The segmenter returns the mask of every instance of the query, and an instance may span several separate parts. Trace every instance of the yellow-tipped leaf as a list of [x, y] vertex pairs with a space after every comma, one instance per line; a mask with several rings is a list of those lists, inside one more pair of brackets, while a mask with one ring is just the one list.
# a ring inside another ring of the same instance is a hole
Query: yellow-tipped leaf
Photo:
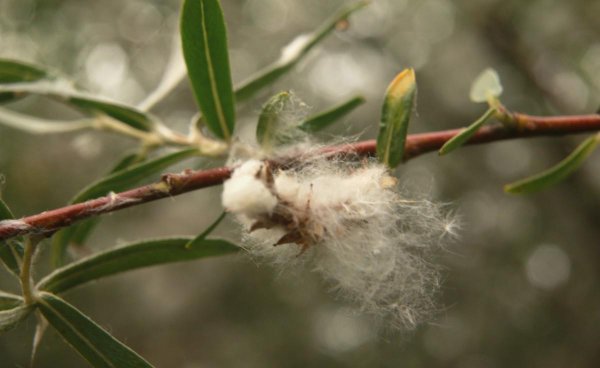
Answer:
[[377, 154], [379, 161], [392, 168], [396, 167], [402, 162], [404, 154], [404, 149], [408, 127], [415, 101], [415, 97], [417, 88], [416, 83], [415, 73], [413, 69], [405, 69], [395, 77], [388, 87], [386, 92], [381, 114], [380, 128], [377, 140]]

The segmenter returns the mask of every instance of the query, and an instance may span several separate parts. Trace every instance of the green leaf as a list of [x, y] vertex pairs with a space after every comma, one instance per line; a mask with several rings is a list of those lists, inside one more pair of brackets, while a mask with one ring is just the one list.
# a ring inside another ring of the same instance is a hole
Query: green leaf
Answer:
[[143, 112], [131, 107], [116, 102], [108, 101], [99, 98], [95, 98], [79, 96], [74, 96], [67, 99], [70, 103], [80, 108], [93, 113], [102, 113], [122, 122], [136, 129], [144, 131], [150, 131], [154, 128], [152, 122], [149, 116]]
[[489, 102], [490, 100], [498, 97], [502, 94], [503, 90], [498, 74], [493, 68], [487, 68], [476, 78], [471, 87], [470, 96], [471, 101], [478, 103], [483, 102]]
[[[17, 245], [4, 241], [0, 241], [0, 259], [6, 268], [17, 277], [19, 277], [20, 271], [19, 249]], [[11, 220], [15, 218], [9, 208], [4, 201], [0, 198], [0, 221], [5, 220]]]
[[494, 116], [496, 109], [490, 108], [478, 119], [473, 123], [466, 128], [463, 129], [444, 144], [439, 151], [439, 155], [444, 155], [460, 147], [472, 137], [480, 128], [484, 123]]
[[139, 163], [144, 161], [146, 158], [146, 153], [142, 151], [143, 152], [138, 152], [128, 153], [118, 160], [114, 165], [109, 172], [111, 174], [118, 172]]
[[21, 305], [10, 309], [0, 311], [0, 333], [7, 331], [15, 327], [18, 323], [24, 319], [32, 312], [33, 308], [30, 306]]
[[356, 96], [328, 110], [310, 117], [301, 124], [299, 128], [304, 131], [312, 133], [319, 131], [326, 128], [335, 122], [348, 114], [357, 107], [365, 102], [365, 99], [361, 96]]
[[510, 184], [505, 185], [504, 189], [507, 193], [518, 194], [523, 194], [532, 193], [546, 188], [563, 180], [583, 164], [583, 163], [591, 154], [597, 146], [600, 140], [599, 135], [594, 135], [584, 141], [567, 157], [553, 167], [538, 174], [518, 181]]
[[74, 90], [71, 84], [63, 80], [42, 80], [26, 83], [0, 84], [0, 93], [8, 92], [20, 95], [24, 95], [31, 94], [49, 97], [59, 101], [76, 107], [92, 114], [104, 114], [122, 122], [136, 129], [144, 131], [151, 131], [154, 127], [151, 117], [145, 113], [133, 107], [101, 97], [95, 96], [82, 92]]
[[22, 248], [19, 244], [13, 243], [9, 243], [4, 241], [0, 241], [0, 259], [4, 265], [12, 274], [18, 278], [20, 273], [20, 266], [21, 262], [20, 259], [22, 252]]
[[83, 245], [85, 241], [91, 234], [93, 230], [100, 222], [100, 218], [96, 217], [81, 221], [69, 227], [60, 230], [54, 234], [53, 239], [52, 246], [61, 249], [66, 249], [70, 245], [78, 247]]
[[308, 118], [303, 121], [298, 118], [298, 106], [303, 104], [290, 92], [285, 91], [277, 94], [270, 98], [263, 108], [259, 117], [256, 132], [256, 137], [259, 144], [267, 151], [273, 147], [291, 142], [302, 133], [313, 133], [323, 129], [330, 125], [350, 112], [359, 105], [364, 102], [364, 98], [358, 96], [328, 110]]
[[78, 310], [63, 300], [56, 296], [48, 293], [42, 292], [38, 301], [39, 309], [51, 326], [55, 328], [69, 345], [70, 345], [94, 367], [108, 367], [112, 368], [125, 367], [152, 367], [148, 362], [128, 347], [119, 341]]
[[226, 140], [230, 139], [234, 130], [235, 118], [235, 105], [228, 58], [226, 28], [221, 8], [218, 0], [185, 0], [183, 4], [180, 27], [183, 52], [189, 76], [196, 99], [208, 127], [213, 134]]
[[214, 239], [204, 239], [195, 243], [190, 247], [186, 248], [187, 244], [191, 242], [193, 238], [175, 238], [144, 241], [101, 252], [89, 257], [77, 261], [55, 271], [41, 280], [38, 286], [39, 289], [57, 293], [63, 292], [67, 290], [93, 280], [144, 267], [183, 261], [189, 261], [201, 258], [227, 254], [238, 251], [239, 247], [224, 240]]
[[299, 36], [286, 46], [282, 50], [280, 58], [272, 64], [259, 71], [234, 88], [235, 100], [239, 102], [248, 99], [257, 92], [273, 83], [292, 69], [299, 62], [318, 44], [338, 26], [342, 22], [346, 20], [351, 14], [367, 5], [370, 1], [364, 0], [352, 4], [339, 10], [335, 15], [326, 21], [315, 31], [309, 34]]
[[33, 116], [21, 114], [4, 108], [0, 108], [0, 125], [3, 125], [30, 133], [35, 134], [45, 134], [70, 132], [87, 129], [90, 129], [94, 127], [94, 119], [63, 120], [53, 120], [37, 118]]
[[4, 201], [0, 198], [0, 222], [1, 220], [10, 219], [14, 219], [14, 216], [9, 208]]
[[142, 180], [152, 175], [159, 173], [166, 168], [183, 160], [198, 155], [197, 149], [186, 149], [175, 152], [141, 163], [135, 165], [114, 173], [88, 186], [75, 196], [71, 203], [78, 203], [90, 199], [105, 195], [111, 192], [116, 192], [124, 190], [136, 184]]
[[[0, 84], [26, 82], [35, 81], [47, 77], [47, 72], [33, 65], [19, 61], [4, 59], [0, 59]], [[7, 102], [19, 97], [19, 94], [11, 92], [6, 92], [4, 93], [0, 93], [0, 103]]]
[[272, 147], [278, 143], [278, 137], [285, 133], [281, 131], [285, 129], [285, 124], [282, 120], [286, 118], [286, 112], [292, 109], [293, 103], [291, 93], [284, 91], [272, 96], [263, 107], [259, 118], [256, 130], [256, 137], [258, 142], [263, 148], [268, 149]]
[[415, 74], [413, 69], [406, 69], [397, 75], [388, 87], [386, 92], [382, 109], [382, 113], [376, 149], [379, 161], [385, 164], [390, 168], [394, 168], [402, 162], [404, 154], [404, 149], [410, 118], [414, 107], [416, 91], [416, 83]]
[[[159, 173], [168, 167], [197, 154], [197, 149], [187, 149], [162, 156], [146, 162], [140, 163], [114, 173], [88, 186], [75, 196], [70, 203], [79, 203], [87, 200], [105, 195], [110, 192], [119, 192], [127, 189], [152, 175]], [[55, 234], [52, 243], [52, 265], [59, 266], [63, 264], [65, 252], [69, 242], [84, 239], [87, 235], [90, 229], [85, 227], [94, 225], [89, 223], [79, 228], [69, 228], [61, 230]]]
[[35, 314], [37, 322], [36, 329], [33, 338], [31, 351], [30, 358], [30, 367], [34, 367], [35, 359], [43, 338], [47, 329], [48, 325], [49, 325], [47, 321], [39, 311]]
[[202, 247], [206, 237], [210, 235], [214, 230], [222, 221], [226, 217], [227, 213], [223, 211], [220, 216], [210, 225], [201, 233], [196, 237], [188, 242], [185, 246], [186, 249], [191, 249], [195, 248]]
[[[87, 239], [101, 220], [100, 216], [82, 221], [67, 228], [58, 231], [53, 238], [53, 245], [59, 249], [66, 249], [70, 243], [75, 246], [82, 246]], [[139, 153], [128, 154], [118, 161], [116, 165], [111, 169], [110, 174], [116, 173], [144, 160], [144, 155]]]
[[3, 310], [12, 309], [18, 306], [23, 303], [23, 298], [17, 295], [0, 291], [0, 310]]
[[[67, 228], [60, 230], [54, 234], [53, 241], [53, 247], [63, 250], [67, 248], [69, 244], [77, 246], [83, 245], [85, 241], [91, 234], [94, 229], [100, 222], [101, 218], [99, 216], [82, 221]], [[112, 174], [121, 171], [142, 161], [145, 159], [145, 154], [139, 153], [131, 153], [126, 155], [116, 163], [109, 173]]]
[[338, 25], [349, 17], [354, 12], [369, 4], [369, 1], [358, 1], [341, 9], [332, 17], [326, 21], [316, 30], [311, 33], [299, 36], [295, 39], [282, 50], [280, 58], [275, 62], [250, 77], [236, 88], [235, 97], [238, 102], [247, 99], [261, 89], [271, 84], [288, 72], [301, 60], [320, 42], [335, 29]]
[[0, 83], [4, 84], [7, 83], [28, 82], [38, 80], [48, 76], [47, 72], [36, 66], [23, 62], [14, 60], [0, 59]]

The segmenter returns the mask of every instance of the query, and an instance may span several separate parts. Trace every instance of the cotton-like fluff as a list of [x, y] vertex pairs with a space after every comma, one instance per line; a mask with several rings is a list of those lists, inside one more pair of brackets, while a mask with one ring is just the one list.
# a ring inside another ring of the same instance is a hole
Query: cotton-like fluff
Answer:
[[[381, 317], [392, 327], [412, 329], [434, 311], [433, 297], [439, 285], [437, 270], [427, 260], [431, 250], [440, 244], [447, 233], [452, 230], [452, 222], [440, 211], [440, 206], [428, 201], [407, 199], [398, 191], [396, 181], [382, 165], [374, 162], [352, 163], [314, 157], [292, 169], [274, 170], [266, 163], [250, 160], [240, 166], [226, 184], [222, 199], [225, 207], [236, 215], [245, 228], [244, 247], [249, 253], [283, 268], [301, 263], [321, 274], [342, 296], [355, 302], [362, 311]], [[245, 193], [240, 178], [246, 176], [254, 180]], [[259, 197], [265, 200], [264, 205], [258, 205]], [[261, 190], [256, 188], [257, 181], [262, 185]], [[231, 182], [237, 188], [232, 191]]]
[[260, 176], [263, 169], [263, 165], [261, 161], [255, 160], [249, 160], [234, 171], [231, 178], [225, 182], [222, 197], [223, 206], [230, 212], [246, 215], [251, 218], [263, 214], [270, 214], [277, 204], [277, 200], [273, 193], [265, 186], [263, 181]]

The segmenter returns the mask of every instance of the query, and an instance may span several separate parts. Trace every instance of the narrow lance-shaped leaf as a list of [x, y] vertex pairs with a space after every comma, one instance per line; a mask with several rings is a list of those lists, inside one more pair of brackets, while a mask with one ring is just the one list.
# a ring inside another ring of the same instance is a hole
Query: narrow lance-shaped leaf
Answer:
[[506, 192], [514, 194], [525, 194], [535, 192], [544, 189], [561, 181], [567, 177], [574, 171], [582, 165], [586, 158], [590, 156], [597, 146], [600, 140], [600, 136], [594, 135], [584, 141], [567, 157], [553, 167], [536, 175], [508, 184], [504, 188]]
[[361, 96], [356, 96], [328, 110], [309, 117], [301, 124], [299, 128], [304, 131], [311, 133], [319, 131], [326, 128], [351, 112], [357, 107], [365, 102], [365, 99]]
[[38, 80], [47, 77], [47, 72], [37, 66], [20, 61], [5, 59], [0, 59], [0, 83], [5, 83], [28, 82]]
[[[197, 154], [197, 149], [188, 149], [176, 152], [145, 162], [135, 165], [114, 173], [90, 185], [84, 189], [72, 199], [71, 203], [77, 203], [104, 195], [110, 192], [116, 192], [124, 190], [136, 184], [150, 176], [159, 173], [168, 167]], [[52, 244], [52, 262], [54, 266], [60, 266], [64, 261], [64, 257], [69, 241], [77, 238], [77, 231], [84, 231], [81, 235], [86, 236], [85, 229], [73, 230], [65, 229], [60, 231], [54, 236]]]
[[121, 171], [136, 164], [143, 162], [146, 158], [146, 153], [143, 149], [139, 151], [131, 152], [126, 154], [116, 162], [112, 168], [110, 169], [109, 174], [113, 174], [117, 172]]
[[[0, 84], [10, 83], [29, 82], [41, 79], [47, 77], [47, 72], [36, 66], [26, 63], [20, 61], [4, 59], [0, 59]], [[8, 92], [0, 93], [0, 103], [7, 102], [19, 97], [18, 93]]]
[[241, 101], [247, 99], [258, 91], [274, 82], [290, 70], [302, 59], [307, 55], [309, 51], [313, 48], [335, 29], [339, 23], [345, 20], [354, 12], [369, 4], [369, 1], [358, 1], [347, 6], [341, 9], [332, 17], [326, 21], [316, 30], [310, 34], [300, 35], [289, 44], [283, 48], [280, 58], [275, 62], [253, 75], [236, 87], [235, 94], [236, 101]]
[[68, 98], [68, 102], [80, 108], [94, 112], [99, 112], [107, 115], [136, 129], [144, 131], [150, 131], [154, 128], [150, 117], [145, 113], [136, 109], [136, 108], [115, 102], [104, 101], [98, 98], [84, 97], [75, 96]]
[[[234, 88], [235, 99], [239, 102], [247, 99], [260, 90], [268, 86], [294, 67], [311, 49], [328, 35], [353, 12], [367, 5], [370, 1], [359, 1], [344, 8], [337, 12], [332, 18], [328, 20], [314, 32], [308, 36], [301, 36], [293, 41], [283, 49], [282, 55], [279, 60], [259, 71]], [[168, 95], [185, 75], [185, 69], [180, 75], [179, 60], [172, 59], [173, 63], [167, 68], [166, 77], [159, 83], [159, 87], [142, 102], [138, 104], [138, 108], [145, 111], [149, 109], [158, 101]]]
[[38, 301], [39, 309], [50, 325], [56, 329], [66, 342], [70, 345], [94, 367], [107, 367], [111, 368], [124, 367], [153, 367], [147, 361], [107, 332], [77, 309], [58, 297], [49, 293], [42, 292]]
[[112, 191], [114, 192], [123, 190], [133, 185], [150, 176], [160, 172], [166, 168], [183, 160], [194, 156], [198, 154], [197, 149], [187, 149], [175, 152], [135, 165], [114, 173], [90, 185], [75, 196], [71, 203], [76, 203], [104, 195]]
[[171, 239], [152, 240], [139, 242], [98, 253], [92, 256], [77, 261], [55, 271], [40, 281], [38, 289], [59, 293], [93, 280], [144, 267], [183, 261], [189, 261], [201, 258], [227, 254], [238, 251], [239, 247], [224, 240], [216, 239], [206, 239], [196, 242], [192, 246], [186, 247], [193, 239], [189, 238], [175, 238]]
[[385, 94], [379, 131], [376, 148], [379, 161], [391, 168], [398, 166], [403, 161], [405, 143], [410, 119], [414, 107], [416, 91], [416, 83], [415, 74], [413, 69], [406, 69], [399, 73], [389, 86]]
[[439, 151], [439, 155], [444, 155], [460, 147], [472, 137], [476, 134], [479, 129], [491, 118], [493, 117], [496, 111], [494, 108], [490, 108], [478, 119], [473, 123], [466, 128], [463, 129], [457, 134], [449, 140], [443, 145]]
[[86, 112], [90, 112], [93, 114], [103, 114], [111, 117], [135, 129], [143, 131], [151, 131], [154, 127], [152, 119], [149, 115], [133, 107], [101, 97], [95, 96], [73, 89], [71, 83], [58, 79], [56, 80], [43, 80], [25, 83], [0, 84], [0, 93], [13, 93], [19, 95], [25, 95], [30, 94], [43, 96], [51, 98], [68, 105], [76, 107]]
[[33, 338], [31, 351], [30, 356], [30, 366], [33, 367], [34, 365], [36, 356], [48, 326], [49, 325], [47, 321], [38, 310], [35, 315], [37, 322], [36, 327]]
[[20, 273], [20, 266], [21, 262], [20, 259], [22, 255], [22, 248], [19, 243], [13, 240], [11, 243], [5, 242], [0, 241], [0, 259], [4, 265], [14, 276], [18, 278]]
[[85, 240], [90, 236], [94, 228], [100, 223], [100, 217], [92, 217], [94, 218], [87, 219], [65, 228], [58, 231], [53, 235], [52, 242], [53, 265], [56, 266], [62, 265], [64, 253], [69, 246], [79, 247], [84, 245]]
[[70, 132], [87, 129], [90, 129], [94, 127], [94, 119], [83, 119], [66, 121], [62, 120], [56, 120], [42, 119], [32, 116], [18, 113], [4, 108], [0, 108], [0, 125], [2, 125], [17, 129], [33, 134], [45, 134]]
[[[20, 268], [19, 249], [17, 245], [4, 241], [0, 241], [0, 259], [4, 265], [11, 273], [19, 278]], [[5, 220], [11, 220], [15, 218], [9, 208], [4, 201], [0, 198], [0, 221]]]
[[3, 220], [8, 219], [12, 219], [15, 217], [14, 216], [6, 203], [0, 198], [0, 221]]
[[291, 92], [283, 91], [271, 97], [263, 107], [259, 117], [256, 132], [256, 137], [259, 144], [265, 149], [269, 149], [278, 143], [277, 139], [283, 134], [287, 124], [282, 120], [286, 118], [286, 115], [292, 107], [293, 102]]
[[[91, 234], [93, 230], [99, 223], [101, 219], [99, 216], [82, 221], [67, 228], [61, 230], [54, 234], [53, 239], [53, 246], [59, 249], [65, 249], [70, 244], [77, 246], [83, 245], [85, 241]], [[118, 161], [116, 165], [108, 173], [113, 174], [136, 164], [144, 160], [144, 155], [136, 152], [128, 154]]]
[[0, 310], [0, 333], [7, 331], [15, 327], [18, 323], [24, 319], [30, 314], [33, 309], [31, 306], [20, 305], [11, 309], [4, 310]]
[[189, 241], [185, 246], [186, 249], [196, 249], [199, 247], [203, 247], [204, 242], [209, 235], [214, 231], [227, 215], [227, 212], [222, 212], [220, 216], [210, 225], [196, 237]]
[[228, 140], [232, 137], [235, 121], [235, 113], [234, 98], [229, 65], [226, 29], [222, 11], [218, 0], [185, 0], [183, 4], [180, 27], [184, 57], [195, 97], [207, 125], [211, 132], [220, 138]]
[[23, 299], [19, 296], [14, 294], [3, 292], [5, 291], [0, 291], [0, 310], [3, 310], [12, 309], [18, 306], [23, 303]]

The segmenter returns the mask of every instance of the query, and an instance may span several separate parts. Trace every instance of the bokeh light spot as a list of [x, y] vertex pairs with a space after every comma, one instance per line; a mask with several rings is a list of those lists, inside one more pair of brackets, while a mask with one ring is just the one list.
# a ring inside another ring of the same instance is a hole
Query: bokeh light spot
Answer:
[[526, 265], [526, 272], [527, 278], [531, 285], [541, 289], [549, 290], [554, 289], [563, 284], [568, 280], [570, 274], [571, 264], [569, 257], [561, 248], [555, 245], [541, 245], [535, 249], [528, 259]]

